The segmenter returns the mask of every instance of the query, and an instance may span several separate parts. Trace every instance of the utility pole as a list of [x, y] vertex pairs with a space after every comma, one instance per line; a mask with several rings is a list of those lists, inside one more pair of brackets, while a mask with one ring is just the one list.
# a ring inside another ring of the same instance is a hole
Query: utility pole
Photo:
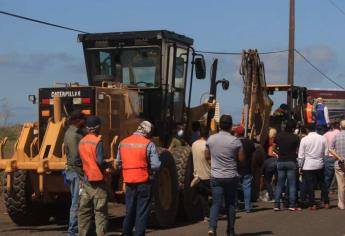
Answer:
[[294, 84], [294, 57], [295, 47], [294, 43], [295, 37], [295, 0], [290, 0], [290, 6], [289, 25], [289, 43], [288, 62], [288, 85], [290, 85], [290, 90], [288, 91], [287, 98], [287, 103], [290, 108], [292, 108], [292, 87]]

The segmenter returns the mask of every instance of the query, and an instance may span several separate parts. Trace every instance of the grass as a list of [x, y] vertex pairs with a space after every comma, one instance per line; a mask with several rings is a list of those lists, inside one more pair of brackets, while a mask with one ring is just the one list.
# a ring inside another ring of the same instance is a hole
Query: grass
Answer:
[[[13, 147], [20, 133], [22, 126], [20, 125], [15, 125], [11, 126], [8, 126], [0, 127], [0, 140], [1, 140], [6, 137], [8, 138], [7, 142], [5, 146], [4, 153], [5, 158], [9, 158], [12, 157], [13, 153]], [[1, 170], [0, 171], [0, 196], [2, 195], [3, 177]]]

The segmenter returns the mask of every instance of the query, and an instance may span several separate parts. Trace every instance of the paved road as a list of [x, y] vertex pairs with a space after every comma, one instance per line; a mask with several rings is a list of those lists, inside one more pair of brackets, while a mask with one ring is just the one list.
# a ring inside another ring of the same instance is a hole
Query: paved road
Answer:
[[[238, 218], [236, 222], [236, 230], [239, 235], [244, 236], [269, 235], [294, 236], [304, 235], [323, 236], [345, 236], [345, 211], [338, 210], [335, 206], [335, 196], [332, 196], [332, 204], [333, 208], [329, 210], [322, 209], [315, 211], [304, 210], [300, 212], [291, 212], [287, 211], [275, 212], [272, 211], [272, 203], [255, 203], [255, 212], [249, 214], [242, 212], [237, 213]], [[17, 236], [28, 235], [49, 236], [62, 235], [66, 235], [66, 224], [59, 225], [53, 222], [49, 225], [36, 227], [18, 227], [11, 222], [4, 210], [2, 202], [0, 205], [0, 236], [14, 235]], [[173, 235], [178, 236], [190, 236], [194, 235], [199, 236], [206, 235], [207, 231], [207, 223], [203, 222], [192, 223], [184, 222], [178, 222], [176, 226], [172, 228], [163, 230], [153, 229], [148, 229], [148, 235], [153, 236], [169, 236]], [[108, 235], [120, 235], [121, 224], [123, 217], [123, 206], [115, 205], [111, 205], [110, 210], [111, 217], [110, 222], [110, 231]], [[226, 223], [225, 219], [220, 219], [219, 224], [218, 233], [220, 236], [225, 235], [225, 231]]]

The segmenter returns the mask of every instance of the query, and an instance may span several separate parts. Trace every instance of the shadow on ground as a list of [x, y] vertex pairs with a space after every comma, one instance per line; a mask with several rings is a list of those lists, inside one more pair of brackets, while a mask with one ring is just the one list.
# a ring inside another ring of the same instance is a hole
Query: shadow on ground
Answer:
[[260, 232], [248, 233], [244, 233], [238, 235], [240, 236], [252, 236], [267, 235], [271, 235], [274, 233], [271, 231], [262, 231]]

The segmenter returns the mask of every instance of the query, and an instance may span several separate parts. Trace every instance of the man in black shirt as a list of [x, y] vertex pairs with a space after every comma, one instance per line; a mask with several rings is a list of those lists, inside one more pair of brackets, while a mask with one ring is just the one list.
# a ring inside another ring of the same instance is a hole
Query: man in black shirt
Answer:
[[280, 210], [280, 201], [283, 188], [287, 178], [287, 188], [289, 195], [289, 210], [293, 211], [301, 209], [296, 207], [296, 191], [297, 169], [297, 152], [300, 140], [297, 135], [293, 134], [295, 126], [295, 122], [292, 120], [288, 120], [284, 131], [278, 134], [276, 140], [278, 156], [277, 166], [278, 174], [278, 181], [276, 190], [275, 195], [275, 211]]
[[239, 138], [242, 144], [243, 152], [244, 150], [245, 159], [242, 163], [238, 163], [238, 172], [241, 177], [241, 183], [243, 191], [244, 196], [245, 210], [248, 213], [250, 213], [252, 209], [251, 199], [252, 183], [253, 179], [252, 170], [251, 165], [252, 167], [252, 160], [253, 154], [255, 150], [255, 146], [253, 142], [247, 138], [244, 138], [244, 128], [241, 126], [239, 126], [235, 128], [234, 133], [237, 138]]

